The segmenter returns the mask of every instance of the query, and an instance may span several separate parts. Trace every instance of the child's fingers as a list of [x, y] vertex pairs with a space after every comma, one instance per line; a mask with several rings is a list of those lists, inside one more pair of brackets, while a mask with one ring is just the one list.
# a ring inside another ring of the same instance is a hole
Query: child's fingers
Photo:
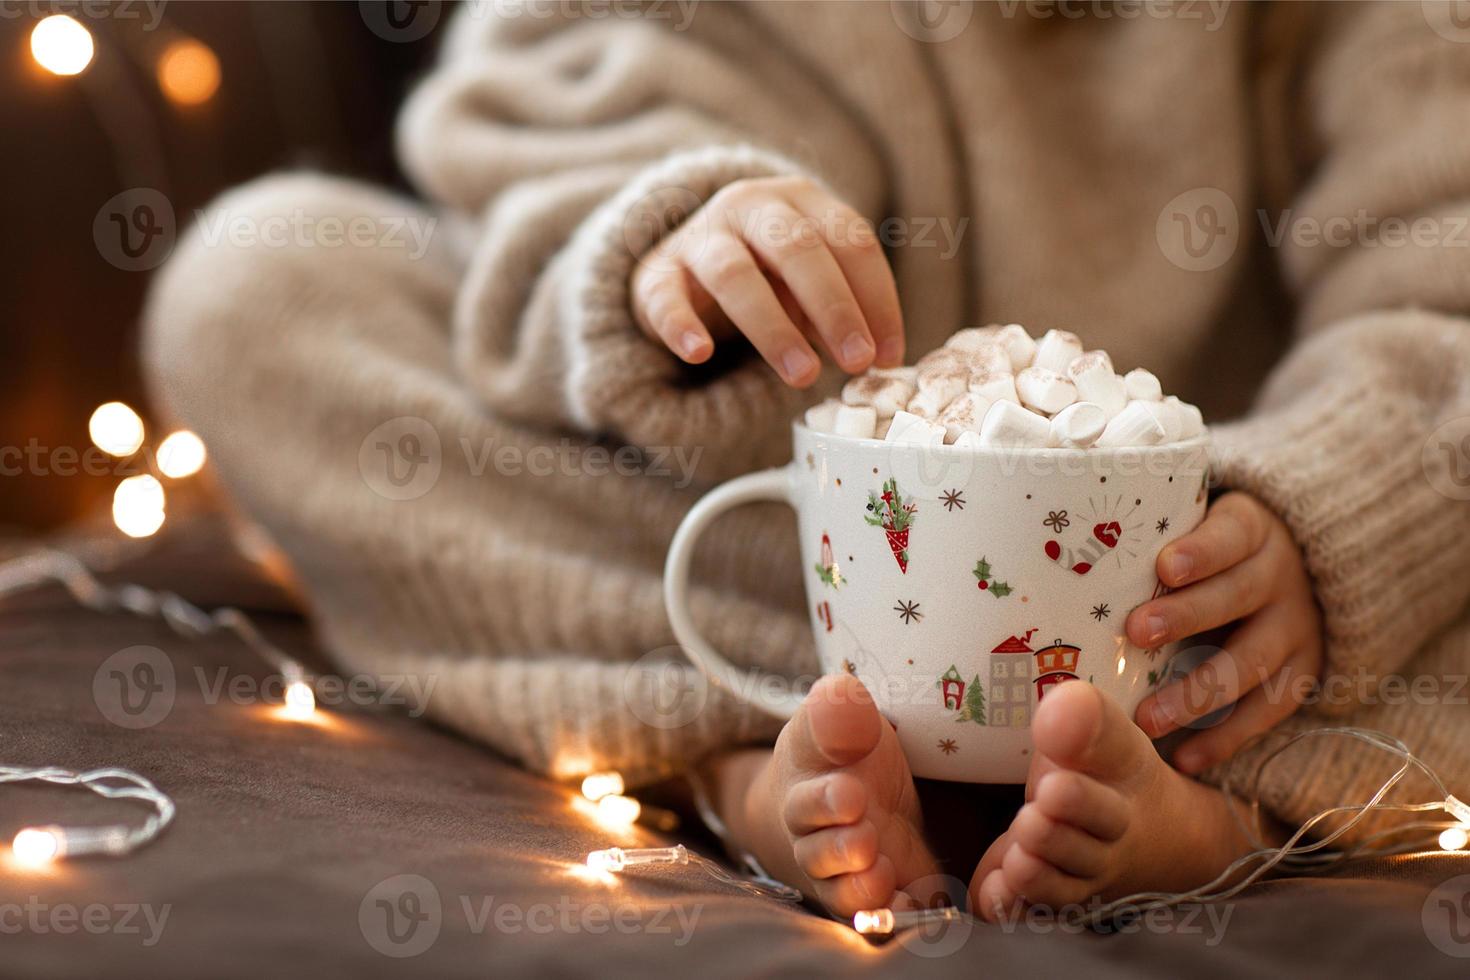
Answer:
[[1300, 706], [1297, 679], [1311, 674], [1308, 651], [1299, 651], [1290, 658], [1277, 675], [1239, 701], [1229, 717], [1220, 724], [1190, 737], [1180, 745], [1172, 758], [1177, 769], [1193, 776], [1232, 756], [1251, 738], [1270, 729], [1293, 714]]
[[747, 244], [787, 286], [815, 327], [824, 345], [838, 365], [850, 373], [861, 372], [871, 365], [876, 348], [853, 292], [815, 223], [781, 200], [763, 201], [754, 211], [757, 220], [750, 223], [756, 232], [747, 236]]
[[1232, 633], [1225, 648], [1197, 666], [1181, 679], [1165, 686], [1141, 703], [1135, 714], [1136, 721], [1150, 737], [1157, 738], [1188, 725], [1237, 701], [1273, 675], [1300, 641], [1293, 617], [1285, 606], [1275, 605], [1265, 609], [1245, 622]]
[[1225, 625], [1259, 610], [1272, 598], [1271, 592], [1278, 580], [1269, 555], [1259, 554], [1244, 562], [1182, 589], [1149, 601], [1133, 610], [1126, 621], [1128, 639], [1135, 645], [1146, 649], [1181, 640], [1206, 630]]
[[902, 317], [894, 276], [877, 235], [869, 222], [849, 206], [827, 194], [815, 185], [803, 184], [790, 190], [788, 196], [797, 209], [816, 220], [826, 231], [827, 242], [836, 261], [856, 297], [876, 347], [876, 363], [883, 367], [899, 366], [903, 361], [905, 345]]
[[786, 314], [767, 279], [743, 241], [726, 230], [713, 231], [702, 245], [683, 256], [689, 270], [737, 328], [787, 383], [795, 387], [804, 387], [816, 380], [820, 370], [820, 361], [811, 346]]
[[1260, 549], [1271, 526], [1268, 513], [1254, 498], [1239, 492], [1225, 495], [1215, 502], [1198, 528], [1161, 549], [1157, 563], [1157, 572], [1164, 585], [1176, 588], [1208, 578], [1239, 563]]
[[663, 270], [645, 266], [633, 276], [633, 310], [641, 328], [647, 333], [658, 338], [674, 353], [688, 363], [695, 364], [707, 360], [713, 352], [713, 340], [694, 309], [683, 269]]

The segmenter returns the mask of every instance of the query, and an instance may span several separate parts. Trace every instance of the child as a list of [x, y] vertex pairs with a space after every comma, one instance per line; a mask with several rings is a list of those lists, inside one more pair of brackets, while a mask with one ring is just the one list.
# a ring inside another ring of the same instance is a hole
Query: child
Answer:
[[[1231, 623], [1235, 632], [1210, 667], [1148, 699], [1131, 720], [1084, 683], [1060, 686], [1038, 709], [1027, 801], [971, 874], [970, 901], [982, 916], [1019, 901], [1046, 904], [1201, 884], [1249, 846], [1219, 785], [1252, 771], [1251, 735], [1347, 722], [1400, 736], [1466, 794], [1470, 723], [1452, 679], [1470, 667], [1470, 551], [1453, 545], [1470, 530], [1461, 442], [1470, 426], [1467, 254], [1450, 247], [1470, 202], [1470, 152], [1455, 135], [1470, 86], [1470, 51], [1448, 21], [1417, 5], [1188, 6], [955, 5], [938, 22], [900, 4], [787, 4], [670, 8], [469, 7], [445, 42], [443, 62], [410, 99], [399, 130], [403, 162], [435, 210], [335, 179], [272, 177], [225, 196], [214, 208], [250, 222], [366, 222], [381, 232], [367, 248], [308, 234], [276, 247], [188, 238], [161, 277], [148, 310], [147, 364], [165, 401], [205, 436], [225, 484], [292, 557], [326, 642], [349, 670], [437, 675], [432, 715], [553, 776], [615, 766], [637, 781], [704, 764], [739, 840], [838, 915], [887, 903], [941, 866], [920, 825], [916, 788], [891, 733], [853, 680], [827, 678], [769, 748], [779, 725], [719, 691], [673, 724], [632, 663], [671, 643], [658, 588], [663, 551], [682, 513], [710, 482], [781, 460], [791, 417], [850, 373], [936, 347], [955, 326], [998, 320], [1078, 329], [1122, 364], [1145, 364], [1217, 420], [1239, 411], [1266, 376], [1248, 416], [1214, 430], [1221, 494], [1201, 527], [1160, 555], [1159, 578], [1175, 590], [1129, 614], [1128, 638], [1144, 648]], [[739, 533], [713, 536], [696, 569], [695, 611], [705, 634], [755, 667], [795, 674], [814, 669], [791, 528], [750, 510]], [[1384, 762], [1360, 743], [1306, 742], [1266, 773], [1264, 805], [1286, 824], [1372, 793]], [[1409, 702], [1382, 694], [1403, 673], [1435, 693]], [[1148, 739], [1196, 727], [1167, 765]], [[672, 457], [697, 461], [692, 487], [654, 464]], [[435, 229], [424, 250], [394, 245], [404, 228]], [[1427, 229], [1390, 245], [1389, 222]]]

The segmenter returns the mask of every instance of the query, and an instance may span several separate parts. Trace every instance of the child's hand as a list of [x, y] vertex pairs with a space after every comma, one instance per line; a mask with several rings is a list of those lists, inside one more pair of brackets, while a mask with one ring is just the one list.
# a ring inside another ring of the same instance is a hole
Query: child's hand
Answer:
[[1178, 591], [1145, 603], [1130, 613], [1126, 629], [1132, 643], [1148, 649], [1241, 619], [1222, 650], [1178, 682], [1167, 685], [1140, 705], [1134, 719], [1152, 737], [1158, 737], [1233, 703], [1234, 708], [1224, 721], [1185, 740], [1174, 755], [1176, 768], [1194, 774], [1230, 757], [1249, 737], [1269, 729], [1295, 711], [1301, 676], [1317, 678], [1324, 663], [1320, 615], [1298, 547], [1286, 525], [1253, 496], [1234, 491], [1216, 500], [1198, 529], [1163, 548], [1156, 563], [1160, 581]]
[[821, 366], [812, 344], [819, 343], [843, 370], [856, 374], [873, 365], [896, 366], [902, 363], [904, 348], [902, 321], [893, 275], [873, 228], [862, 216], [809, 179], [786, 177], [738, 180], [719, 191], [635, 267], [631, 282], [633, 313], [642, 328], [688, 363], [701, 363], [711, 356], [715, 339], [742, 333], [787, 383], [802, 388], [816, 380]]

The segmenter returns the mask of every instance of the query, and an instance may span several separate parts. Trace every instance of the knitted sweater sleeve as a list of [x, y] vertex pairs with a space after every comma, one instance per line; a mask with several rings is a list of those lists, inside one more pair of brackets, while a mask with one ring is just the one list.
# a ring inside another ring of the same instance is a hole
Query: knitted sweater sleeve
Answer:
[[1329, 679], [1344, 696], [1324, 697], [1324, 709], [1350, 710], [1456, 617], [1470, 594], [1470, 457], [1470, 235], [1470, 130], [1454, 123], [1470, 99], [1470, 48], [1431, 29], [1416, 5], [1350, 5], [1324, 33], [1304, 79], [1299, 129], [1293, 143], [1316, 146], [1306, 179], [1288, 210], [1261, 222], [1268, 235], [1279, 235], [1278, 255], [1299, 302], [1303, 340], [1269, 380], [1252, 416], [1217, 431], [1217, 472], [1225, 485], [1253, 492], [1285, 519], [1300, 543], [1324, 613]]
[[493, 5], [465, 9], [446, 40], [440, 63], [411, 97], [400, 119], [398, 139], [404, 166], [424, 193], [447, 207], [483, 218], [454, 314], [454, 350], [460, 373], [492, 411], [509, 420], [617, 438], [637, 446], [699, 449], [703, 476], [719, 477], [777, 461], [788, 442], [785, 426], [810, 396], [789, 389], [754, 358], [737, 356], [719, 368], [691, 369], [642, 335], [631, 317], [628, 278], [641, 255], [722, 187], [741, 178], [819, 173], [859, 209], [871, 214], [879, 198], [875, 155], [820, 80], [784, 58], [743, 5], [703, 7], [687, 24], [677, 21], [677, 4], [656, 8], [644, 17], [587, 18], [569, 8], [523, 17]]

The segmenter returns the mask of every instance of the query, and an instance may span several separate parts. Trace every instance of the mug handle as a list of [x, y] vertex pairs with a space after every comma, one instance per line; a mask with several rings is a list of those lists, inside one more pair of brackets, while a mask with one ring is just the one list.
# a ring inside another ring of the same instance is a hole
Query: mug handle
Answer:
[[677, 530], [670, 546], [664, 572], [664, 601], [673, 632], [684, 652], [702, 671], [712, 684], [780, 719], [790, 719], [804, 697], [795, 691], [772, 691], [758, 678], [736, 668], [709, 644], [698, 631], [688, 610], [688, 594], [691, 561], [697, 540], [715, 518], [734, 507], [753, 502], [774, 501], [793, 506], [790, 466], [757, 471], [728, 481], [703, 496], [687, 513]]

